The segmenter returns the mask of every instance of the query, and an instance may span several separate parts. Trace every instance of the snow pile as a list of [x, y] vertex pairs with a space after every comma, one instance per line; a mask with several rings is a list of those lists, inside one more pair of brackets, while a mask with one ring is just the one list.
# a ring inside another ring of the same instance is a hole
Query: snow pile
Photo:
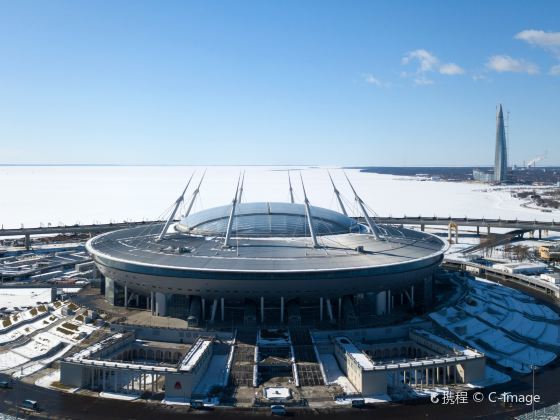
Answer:
[[560, 331], [559, 316], [549, 308], [536, 302], [533, 298], [511, 288], [479, 279], [473, 280], [469, 279], [467, 285], [470, 291], [455, 306], [442, 309], [429, 315], [435, 322], [444, 327], [457, 337], [482, 352], [502, 366], [509, 367], [518, 372], [529, 373], [532, 365], [543, 366], [556, 359], [556, 354], [551, 349], [560, 350]]

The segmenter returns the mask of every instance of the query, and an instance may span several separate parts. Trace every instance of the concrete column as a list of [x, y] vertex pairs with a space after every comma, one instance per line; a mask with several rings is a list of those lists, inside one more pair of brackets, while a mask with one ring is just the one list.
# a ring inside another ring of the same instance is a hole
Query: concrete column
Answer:
[[456, 366], [454, 366], [452, 367], [453, 379], [453, 383], [456, 384], [457, 384], [457, 373]]
[[542, 239], [542, 230], [539, 229], [538, 233], [539, 239]]
[[447, 374], [446, 376], [447, 367], [444, 367], [443, 370], [443, 384], [445, 387], [446, 383], [446, 378]]
[[124, 286], [124, 307], [126, 308], [128, 304], [128, 289], [126, 283]]
[[283, 323], [284, 321], [284, 298], [282, 295], [280, 298], [280, 322]]
[[224, 298], [221, 298], [221, 321], [223, 322], [225, 319], [225, 309]]
[[202, 320], [205, 320], [205, 312], [206, 314], [205, 307], [205, 298], [201, 298], [201, 307], [202, 317], [201, 315]]
[[161, 316], [166, 316], [166, 296], [164, 293], [156, 292], [155, 296], [156, 304], [156, 315]]
[[25, 248], [26, 250], [30, 250], [31, 241], [30, 238], [30, 234], [26, 234], [25, 237]]
[[478, 237], [480, 234], [480, 226], [476, 226], [476, 230]]
[[214, 323], [215, 319], [215, 315], [217, 310], [218, 300], [216, 299], [214, 299], [213, 302], [211, 309], [211, 317], [210, 322], [213, 323]]
[[425, 230], [425, 224], [421, 224], [421, 231], [424, 232]]
[[320, 321], [323, 321], [323, 297], [320, 297]]
[[390, 314], [391, 312], [392, 306], [391, 308], [392, 298], [391, 289], [387, 290], [387, 314]]
[[487, 234], [490, 235], [491, 231], [491, 227], [489, 226], [487, 226]]
[[404, 295], [401, 291], [400, 296], [400, 304], [403, 305], [404, 303]]
[[155, 306], [154, 293], [153, 290], [150, 294], [150, 307], [152, 315], [154, 314]]
[[139, 294], [136, 294], [136, 307], [139, 307]]
[[436, 375], [435, 368], [432, 368], [432, 383], [435, 388], [436, 380]]
[[415, 306], [414, 305], [414, 285], [411, 285], [411, 307]]
[[386, 313], [386, 293], [387, 292], [384, 291], [377, 293], [376, 297], [375, 312], [377, 316], [382, 315]]
[[341, 320], [342, 310], [342, 297], [339, 297], [338, 300], [338, 320]]
[[326, 301], [327, 312], [329, 317], [330, 322], [334, 322], [334, 319], [332, 306], [330, 298], [327, 298]]
[[260, 300], [261, 312], [261, 323], [264, 323], [264, 297], [261, 296]]

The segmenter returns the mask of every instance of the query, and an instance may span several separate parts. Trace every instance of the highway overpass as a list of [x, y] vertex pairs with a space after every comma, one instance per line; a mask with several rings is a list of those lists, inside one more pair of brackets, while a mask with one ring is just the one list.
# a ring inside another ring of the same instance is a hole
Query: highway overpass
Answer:
[[[560, 221], [548, 221], [548, 222], [533, 220], [472, 218], [407, 216], [401, 217], [386, 217], [378, 216], [373, 218], [377, 223], [399, 225], [419, 225], [423, 231], [425, 226], [448, 226], [453, 223], [459, 226], [467, 226], [476, 227], [479, 234], [479, 228], [486, 228], [489, 234], [491, 228], [522, 229], [532, 231], [556, 231], [560, 232]], [[83, 233], [96, 234], [121, 229], [143, 225], [147, 226], [153, 223], [162, 223], [165, 221], [140, 221], [138, 222], [129, 222], [102, 224], [78, 225], [50, 226], [45, 227], [17, 228], [0, 229], [0, 237], [25, 237], [27, 245], [32, 235], [72, 234]], [[363, 222], [363, 218], [357, 217], [356, 219]]]

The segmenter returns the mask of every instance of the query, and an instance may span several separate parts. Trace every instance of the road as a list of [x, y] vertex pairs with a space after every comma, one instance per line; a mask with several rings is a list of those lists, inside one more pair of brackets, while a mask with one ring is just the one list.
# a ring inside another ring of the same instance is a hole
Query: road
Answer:
[[[17, 381], [12, 389], [0, 389], [0, 411], [15, 416], [15, 402], [30, 399], [38, 401], [42, 410], [28, 418], [95, 419], [151, 419], [198, 418], [202, 415], [210, 415], [214, 418], [225, 419], [243, 416], [252, 418], [271, 417], [266, 410], [260, 411], [229, 408], [220, 408], [210, 412], [190, 411], [184, 407], [168, 407], [155, 403], [121, 401], [70, 394], [42, 388]], [[289, 409], [295, 417], [321, 419], [327, 418], [348, 420], [349, 414], [354, 419], [370, 419], [374, 417], [382, 419], [423, 418], [454, 419], [494, 419], [499, 418], [510, 419], [524, 412], [530, 411], [531, 407], [522, 404], [506, 409], [501, 404], [488, 402], [476, 403], [471, 400], [468, 404], [452, 405], [435, 404], [428, 402], [405, 404], [391, 404], [364, 409], [341, 409], [333, 410], [299, 409]], [[537, 409], [553, 404], [560, 399], [560, 363], [557, 362], [550, 367], [536, 374], [535, 391], [540, 396], [543, 403], [535, 405]], [[485, 390], [485, 394], [493, 390], [499, 393], [506, 392], [528, 394], [532, 393], [531, 375], [515, 378], [512, 382]], [[7, 379], [6, 375], [0, 375], [2, 380]], [[24, 413], [20, 408], [20, 417]]]

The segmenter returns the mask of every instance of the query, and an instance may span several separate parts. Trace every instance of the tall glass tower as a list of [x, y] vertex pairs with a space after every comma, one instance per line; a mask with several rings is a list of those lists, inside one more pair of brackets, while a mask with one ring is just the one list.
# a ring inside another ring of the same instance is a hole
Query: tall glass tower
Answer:
[[496, 119], [496, 140], [495, 153], [494, 176], [494, 180], [497, 182], [502, 182], [506, 180], [507, 172], [507, 147], [506, 138], [502, 106], [500, 103]]

